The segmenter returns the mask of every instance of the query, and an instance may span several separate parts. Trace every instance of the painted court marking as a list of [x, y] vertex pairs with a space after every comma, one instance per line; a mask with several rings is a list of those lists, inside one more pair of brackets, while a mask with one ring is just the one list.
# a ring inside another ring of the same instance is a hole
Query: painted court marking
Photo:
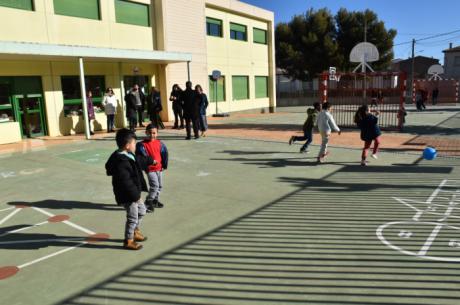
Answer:
[[[460, 224], [460, 180], [452, 180], [444, 179], [432, 193], [426, 201], [420, 201], [396, 197], [392, 198], [414, 210], [415, 214], [412, 218], [405, 221], [401, 221], [389, 222], [378, 227], [376, 233], [378, 238], [387, 246], [404, 254], [415, 256], [425, 259], [449, 262], [460, 262], [460, 226], [450, 224], [454, 223]], [[424, 240], [418, 251], [404, 249], [404, 246], [400, 246], [394, 243], [400, 243], [405, 246], [412, 237], [414, 241]], [[436, 256], [428, 255], [433, 245], [438, 253], [442, 250], [436, 249], [439, 245], [444, 249], [444, 253], [449, 252], [444, 256]], [[444, 233], [451, 238], [447, 240], [440, 238], [438, 242], [436, 239]], [[458, 239], [452, 239], [451, 236], [458, 236]], [[424, 232], [429, 232], [428, 236], [424, 236]]]
[[[75, 249], [83, 245], [90, 243], [95, 243], [109, 238], [109, 234], [100, 233], [96, 233], [88, 229], [71, 222], [68, 215], [56, 215], [37, 207], [32, 207], [32, 209], [49, 217], [46, 221], [5, 232], [0, 237], [34, 228], [36, 227], [54, 223], [63, 223], [88, 235], [85, 237], [46, 239], [22, 240], [0, 242], [0, 245], [25, 244], [46, 242], [55, 243], [76, 242], [77, 244], [60, 250], [25, 263], [18, 266], [6, 266], [0, 267], [0, 280], [8, 278], [18, 273], [21, 269], [43, 261]], [[24, 205], [17, 205], [17, 206], [0, 210], [0, 212], [5, 211], [14, 210], [0, 220], [0, 225], [6, 222], [23, 209], [29, 207]]]

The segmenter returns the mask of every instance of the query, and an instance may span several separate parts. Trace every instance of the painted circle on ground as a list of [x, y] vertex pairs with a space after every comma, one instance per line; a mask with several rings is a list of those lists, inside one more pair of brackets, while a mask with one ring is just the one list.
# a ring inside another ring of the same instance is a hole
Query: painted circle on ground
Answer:
[[105, 233], [97, 233], [92, 235], [91, 235], [86, 238], [86, 241], [89, 243], [94, 243], [101, 242], [108, 239], [111, 236]]
[[0, 267], [0, 280], [2, 280], [10, 277], [15, 275], [15, 274], [19, 272], [20, 269], [18, 267], [14, 266], [6, 266], [4, 267]]
[[16, 208], [20, 209], [24, 208], [28, 208], [31, 206], [25, 205], [15, 205]]
[[53, 217], [48, 218], [48, 222], [52, 223], [56, 223], [65, 221], [71, 218], [69, 217], [71, 216], [65, 215], [54, 215], [56, 216], [51, 216]]

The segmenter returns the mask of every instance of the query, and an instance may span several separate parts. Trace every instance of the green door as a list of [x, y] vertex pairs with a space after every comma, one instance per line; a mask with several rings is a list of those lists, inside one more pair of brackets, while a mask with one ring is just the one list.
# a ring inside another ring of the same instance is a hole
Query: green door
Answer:
[[43, 136], [46, 134], [44, 117], [43, 96], [40, 94], [29, 94], [25, 95], [13, 95], [13, 106], [15, 113], [15, 115], [19, 123], [23, 137], [32, 137]]

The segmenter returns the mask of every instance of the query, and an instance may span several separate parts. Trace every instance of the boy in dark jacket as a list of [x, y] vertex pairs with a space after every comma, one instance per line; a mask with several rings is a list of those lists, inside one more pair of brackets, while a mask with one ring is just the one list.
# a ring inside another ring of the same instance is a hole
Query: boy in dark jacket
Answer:
[[145, 204], [147, 208], [147, 212], [153, 212], [154, 208], [162, 208], [164, 205], [158, 200], [163, 187], [163, 171], [167, 170], [168, 162], [168, 152], [165, 144], [157, 138], [158, 136], [158, 130], [156, 126], [150, 123], [146, 128], [146, 138], [141, 142], [137, 143], [136, 153], [140, 158], [145, 157], [151, 157], [155, 162], [154, 164], [149, 166], [146, 170], [149, 183], [149, 192]]
[[142, 171], [150, 165], [155, 164], [151, 157], [135, 156], [136, 144], [136, 133], [124, 128], [118, 131], [116, 135], [116, 141], [118, 148], [109, 158], [105, 165], [108, 176], [112, 176], [112, 182], [115, 198], [118, 205], [124, 205], [127, 212], [127, 216], [125, 228], [125, 233], [124, 248], [131, 250], [139, 250], [143, 246], [137, 243], [147, 240], [140, 231], [139, 227], [143, 217], [146, 213], [146, 208], [144, 204], [141, 200], [141, 191], [147, 191], [147, 186], [144, 179]]
[[296, 141], [302, 141], [306, 140], [306, 143], [301, 147], [300, 151], [301, 153], [308, 152], [308, 147], [311, 143], [313, 140], [313, 128], [316, 122], [318, 113], [320, 112], [320, 104], [317, 102], [313, 104], [313, 108], [308, 108], [307, 111], [307, 118], [303, 126], [304, 137], [294, 136], [292, 136], [289, 141], [289, 145], [290, 145]]

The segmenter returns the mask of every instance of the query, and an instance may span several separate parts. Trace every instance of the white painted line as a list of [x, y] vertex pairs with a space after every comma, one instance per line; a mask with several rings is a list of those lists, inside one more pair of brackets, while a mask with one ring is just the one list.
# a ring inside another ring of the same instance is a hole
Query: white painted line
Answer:
[[19, 208], [17, 209], [16, 209], [12, 212], [6, 216], [6, 217], [1, 220], [0, 221], [0, 225], [1, 225], [5, 222], [12, 217], [22, 209]]
[[87, 242], [83, 242], [75, 246], [64, 249], [46, 256], [40, 258], [24, 264], [23, 264], [17, 267], [20, 269], [21, 269], [34, 264], [36, 263], [50, 258], [61, 254], [72, 250], [85, 244], [87, 244]]
[[75, 238], [55, 239], [42, 239], [24, 240], [8, 241], [4, 242], [0, 242], [0, 245], [19, 244], [39, 243], [50, 242], [62, 242], [77, 241], [81, 241], [87, 239], [84, 237], [75, 237]]
[[[87, 234], [92, 235], [96, 234], [96, 233], [88, 229], [82, 227], [78, 225], [67, 220], [62, 222], [70, 226]], [[32, 208], [46, 215], [52, 217], [57, 215], [55, 215], [46, 211], [40, 208], [34, 207]]]
[[14, 209], [16, 208], [14, 207], [8, 207], [10, 208], [1, 209], [0, 212], [9, 210]]
[[82, 227], [76, 224], [66, 220], [62, 222], [70, 226], [87, 234], [92, 235], [96, 234], [96, 232], [94, 232], [88, 229]]
[[448, 181], [446, 178], [445, 180], [443, 180], [440, 184], [428, 199], [427, 202], [427, 203], [431, 203], [441, 190], [442, 188]]
[[47, 224], [48, 222], [49, 221], [44, 221], [46, 222], [43, 222], [33, 225], [28, 226], [18, 229], [10, 231], [5, 232], [5, 233], [0, 235], [0, 237], [2, 237], [9, 234], [18, 232], [22, 231], [39, 226], [44, 225], [42, 224]]
[[433, 230], [430, 235], [421, 249], [421, 250], [416, 254], [420, 256], [425, 256], [425, 255], [430, 248], [433, 242], [437, 236], [440, 230], [443, 226], [442, 224], [438, 224]]

